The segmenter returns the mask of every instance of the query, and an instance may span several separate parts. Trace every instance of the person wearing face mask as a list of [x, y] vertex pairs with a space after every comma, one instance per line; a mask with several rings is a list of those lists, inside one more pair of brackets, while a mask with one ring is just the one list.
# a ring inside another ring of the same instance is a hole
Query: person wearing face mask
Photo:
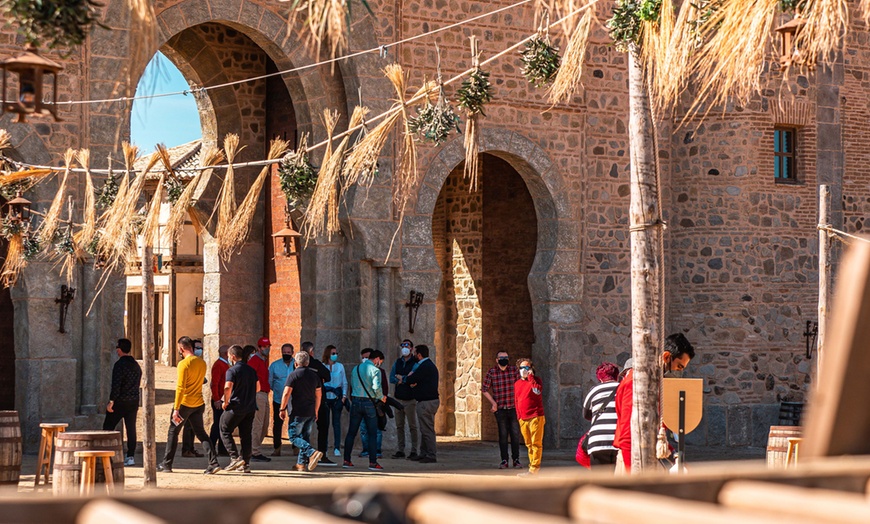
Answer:
[[[362, 446], [362, 450], [359, 455], [361, 457], [368, 457], [368, 428], [366, 424], [360, 425], [360, 435]], [[384, 395], [389, 395], [389, 385], [386, 371], [381, 368], [383, 360], [377, 366], [381, 374], [381, 384]], [[377, 433], [376, 442], [377, 454], [377, 458], [382, 458], [382, 447], [383, 433], [376, 425]], [[361, 350], [361, 362], [369, 361], [370, 354], [374, 351], [372, 348], [365, 348]]]
[[496, 365], [487, 371], [482, 388], [483, 396], [491, 402], [491, 410], [494, 414], [497, 422], [501, 460], [499, 469], [506, 469], [510, 467], [508, 461], [508, 437], [510, 437], [510, 448], [513, 468], [522, 468], [519, 458], [520, 429], [516, 411], [514, 383], [519, 379], [519, 371], [517, 367], [510, 364], [508, 353], [504, 351], [499, 351], [496, 357]]
[[141, 368], [131, 354], [132, 344], [129, 339], [118, 339], [116, 346], [116, 350], [119, 360], [114, 364], [111, 382], [110, 400], [106, 408], [106, 416], [104, 421], [103, 430], [113, 432], [123, 418], [127, 433], [127, 451], [124, 466], [133, 466], [137, 440], [136, 423], [140, 398], [140, 385], [142, 373]]
[[439, 384], [439, 372], [435, 364], [429, 357], [430, 353], [427, 345], [419, 345], [414, 348], [414, 353], [417, 363], [413, 370], [403, 381], [411, 387], [416, 401], [416, 410], [420, 434], [420, 447], [417, 461], [421, 463], [437, 463], [437, 452], [434, 419], [440, 404], [438, 388]]
[[[245, 363], [246, 351], [240, 345], [233, 345], [229, 350], [229, 359], [233, 365], [225, 372], [224, 391], [221, 401], [223, 413], [219, 422], [221, 436], [221, 440], [229, 451], [231, 461], [225, 469], [229, 471], [239, 471], [245, 473], [250, 473], [250, 463], [252, 452], [252, 427], [256, 410], [256, 393], [259, 388], [259, 382], [255, 371]], [[238, 427], [241, 446], [241, 455], [237, 448], [232, 433]]]
[[[633, 407], [633, 370], [629, 369], [618, 387], [616, 394], [616, 406], [617, 421], [613, 446], [619, 450], [623, 460], [624, 469], [630, 472], [632, 459], [631, 424], [631, 414]], [[661, 363], [663, 375], [667, 377], [680, 377], [690, 361], [695, 355], [695, 351], [692, 345], [681, 332], [668, 336], [665, 340]], [[629, 359], [624, 367], [624, 371], [632, 366], [633, 359]]]
[[219, 455], [228, 456], [228, 452], [220, 437], [220, 419], [223, 413], [223, 403], [224, 389], [226, 381], [226, 373], [230, 366], [228, 358], [229, 345], [221, 345], [219, 348], [219, 357], [214, 363], [211, 369], [211, 404], [213, 412], [213, 422], [210, 432], [210, 439], [217, 448]]
[[[368, 354], [370, 358], [364, 359], [351, 373], [351, 399], [352, 405], [350, 415], [349, 429], [345, 438], [343, 468], [352, 468], [351, 455], [355, 439], [361, 425], [366, 425], [369, 435], [375, 435], [378, 428], [376, 401], [386, 402], [387, 398], [382, 387], [382, 379], [381, 370], [377, 367], [385, 360], [382, 351], [369, 349]], [[369, 463], [369, 471], [383, 471], [383, 467], [377, 462], [376, 453], [376, 439], [370, 438], [367, 443]]]
[[400, 357], [395, 361], [390, 373], [389, 383], [395, 384], [394, 393], [396, 398], [405, 409], [397, 410], [395, 417], [398, 440], [397, 451], [391, 457], [397, 459], [406, 457], [404, 452], [406, 445], [405, 427], [407, 423], [410, 435], [410, 453], [407, 458], [413, 460], [417, 457], [417, 446], [418, 438], [416, 404], [411, 387], [405, 382], [405, 378], [409, 375], [416, 361], [411, 355], [413, 347], [413, 342], [405, 338], [400, 345]]
[[518, 475], [523, 476], [535, 475], [539, 472], [542, 458], [542, 449], [545, 421], [542, 391], [543, 387], [542, 380], [536, 376], [531, 358], [522, 358], [517, 361], [520, 379], [514, 383], [517, 416], [519, 421], [520, 429], [528, 451], [529, 463], [529, 470]]
[[257, 372], [260, 388], [257, 394], [257, 410], [252, 431], [253, 452], [252, 461], [270, 462], [270, 458], [264, 455], [261, 448], [263, 440], [268, 430], [270, 409], [269, 395], [271, 388], [269, 381], [268, 365], [271, 343], [267, 337], [261, 337], [258, 341], [256, 350], [248, 360], [248, 365]]
[[[327, 456], [328, 450], [328, 436], [329, 432], [328, 409], [326, 402], [321, 401], [318, 406], [316, 425], [317, 429], [317, 443], [316, 450], [320, 452], [321, 456], [318, 463], [322, 466], [338, 466]], [[301, 349], [309, 355], [309, 362], [308, 367], [315, 372], [320, 380], [321, 394], [324, 392], [323, 385], [331, 380], [331, 375], [330, 371], [325, 364], [316, 358], [314, 354], [314, 344], [309, 341], [301, 343]], [[322, 401], [326, 396], [322, 395]]]
[[[282, 392], [288, 375], [292, 372], [295, 366], [293, 358], [294, 348], [292, 344], [287, 343], [281, 346], [281, 359], [274, 362], [268, 367], [270, 388], [274, 392]], [[273, 393], [272, 406], [273, 415], [272, 419], [273, 449], [272, 456], [281, 456], [281, 451], [284, 421], [280, 416], [280, 397]]]
[[[334, 345], [327, 345], [322, 354], [322, 361], [330, 372], [330, 380], [323, 384], [326, 408], [323, 412], [324, 425], [328, 427], [330, 418], [333, 432], [334, 446], [334, 456], [341, 457], [340, 445], [341, 435], [341, 414], [348, 395], [348, 384], [344, 366], [339, 360], [339, 355], [337, 349]], [[328, 435], [326, 445], [328, 449]]]

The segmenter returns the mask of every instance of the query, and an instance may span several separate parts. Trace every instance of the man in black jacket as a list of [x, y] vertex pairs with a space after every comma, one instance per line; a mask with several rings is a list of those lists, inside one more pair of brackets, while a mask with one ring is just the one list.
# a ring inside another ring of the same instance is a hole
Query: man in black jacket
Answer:
[[128, 447], [124, 466], [133, 466], [137, 442], [136, 423], [140, 399], [140, 384], [142, 372], [140, 366], [131, 355], [132, 343], [127, 339], [119, 339], [116, 346], [116, 350], [119, 357], [113, 368], [110, 399], [106, 409], [106, 416], [102, 430], [113, 431], [123, 418], [126, 427]]
[[[329, 423], [328, 408], [327, 404], [324, 400], [321, 404], [318, 411], [316, 424], [317, 430], [317, 443], [316, 450], [323, 454], [318, 463], [322, 466], [337, 466], [337, 464], [329, 459], [327, 455], [328, 445]], [[315, 371], [321, 380], [321, 385], [331, 380], [331, 372], [325, 365], [314, 356], [314, 344], [309, 341], [301, 343], [301, 349], [309, 354], [309, 363], [307, 367]]]
[[406, 421], [410, 434], [410, 453], [407, 458], [413, 460], [417, 458], [418, 433], [417, 428], [416, 404], [412, 389], [404, 380], [409, 375], [417, 361], [415, 357], [411, 354], [413, 350], [413, 344], [410, 340], [404, 339], [400, 346], [401, 357], [395, 361], [390, 374], [390, 383], [395, 384], [395, 396], [403, 408], [397, 411], [395, 417], [398, 440], [397, 451], [391, 458], [405, 458], [405, 429]]
[[429, 348], [424, 345], [417, 345], [414, 351], [417, 362], [416, 368], [407, 377], [404, 381], [411, 386], [416, 403], [416, 411], [420, 433], [420, 445], [418, 461], [422, 463], [436, 463], [436, 440], [434, 422], [435, 415], [440, 404], [438, 389], [439, 383], [439, 373], [437, 367], [429, 358]]
[[[257, 408], [256, 397], [259, 387], [257, 372], [245, 363], [246, 355], [244, 348], [238, 345], [232, 345], [228, 351], [228, 356], [231, 366], [225, 373], [225, 382], [223, 396], [221, 401], [222, 413], [219, 423], [221, 440], [229, 453], [231, 461], [225, 470], [250, 473], [250, 463], [252, 455], [252, 429]], [[232, 434], [238, 427], [241, 447], [241, 455]]]

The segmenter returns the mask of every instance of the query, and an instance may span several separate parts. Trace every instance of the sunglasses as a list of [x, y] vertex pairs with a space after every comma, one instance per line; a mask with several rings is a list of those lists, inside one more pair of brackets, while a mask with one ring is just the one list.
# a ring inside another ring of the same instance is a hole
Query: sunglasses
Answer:
[[529, 366], [520, 366], [520, 368], [518, 369], [525, 370], [531, 370], [531, 367]]
[[332, 355], [337, 355], [339, 354], [334, 352], [332, 353], [330, 354]]

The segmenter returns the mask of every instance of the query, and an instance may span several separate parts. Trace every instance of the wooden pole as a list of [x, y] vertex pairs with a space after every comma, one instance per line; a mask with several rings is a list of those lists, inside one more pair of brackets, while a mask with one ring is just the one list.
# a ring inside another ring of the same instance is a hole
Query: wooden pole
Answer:
[[143, 390], [144, 424], [143, 455], [144, 477], [144, 486], [149, 487], [156, 487], [156, 467], [157, 463], [156, 450], [155, 419], [155, 351], [153, 329], [154, 318], [153, 303], [154, 290], [153, 267], [153, 252], [152, 247], [147, 245], [143, 248], [142, 263], [142, 344], [145, 384]]
[[637, 473], [652, 469], [656, 463], [656, 442], [660, 421], [659, 402], [662, 379], [659, 344], [661, 339], [657, 302], [661, 261], [659, 256], [658, 243], [662, 230], [658, 197], [653, 118], [639, 50], [636, 46], [631, 46], [628, 53], [629, 91], [630, 195], [631, 283], [631, 313], [633, 370], [633, 406], [631, 424], [632, 472]]
[[830, 190], [829, 185], [819, 185], [819, 263], [818, 318], [817, 349], [816, 354], [815, 381], [821, 377], [821, 368], [826, 331], [827, 315], [829, 300], [828, 292], [831, 270], [831, 262], [830, 257], [831, 241], [827, 228], [831, 226], [830, 203]]

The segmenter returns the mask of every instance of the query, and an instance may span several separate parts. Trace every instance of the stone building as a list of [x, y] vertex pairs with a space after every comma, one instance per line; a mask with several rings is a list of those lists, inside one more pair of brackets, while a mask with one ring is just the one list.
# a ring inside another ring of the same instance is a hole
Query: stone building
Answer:
[[[516, 54], [508, 55], [489, 66], [496, 95], [482, 121], [482, 184], [471, 193], [462, 177], [462, 136], [439, 147], [420, 146], [418, 192], [403, 214], [391, 204], [395, 146], [386, 146], [373, 187], [352, 190], [342, 211], [342, 235], [298, 246], [299, 256], [275, 256], [282, 249], [270, 236], [285, 223], [284, 200], [273, 176], [246, 246], [227, 264], [221, 264], [210, 236], [203, 238], [203, 332], [210, 360], [220, 343], [249, 343], [265, 333], [276, 343], [306, 340], [339, 346], [344, 362], [353, 362], [361, 346], [384, 348], [391, 363], [403, 338], [433, 345], [442, 377], [438, 430], [443, 434], [490, 439], [496, 434], [492, 418], [481, 406], [480, 382], [498, 350], [507, 349], [513, 357], [531, 355], [545, 382], [548, 445], [574, 445], [583, 428], [580, 405], [601, 360], [624, 362], [630, 351], [629, 243], [628, 228], [629, 174], [626, 59], [600, 30], [593, 35], [583, 74], [583, 86], [568, 103], [550, 107], [543, 92], [526, 84]], [[862, 19], [854, 16], [844, 55], [833, 67], [783, 83], [771, 78], [769, 89], [745, 106], [733, 104], [682, 126], [679, 111], [658, 124], [667, 238], [667, 332], [683, 331], [700, 352], [688, 375], [706, 378], [706, 417], [691, 439], [701, 444], [762, 445], [782, 400], [804, 400], [812, 366], [804, 355], [803, 326], [817, 315], [817, 184], [833, 186], [836, 227], [860, 233], [870, 204], [870, 152], [859, 144], [869, 108], [870, 52]], [[394, 60], [410, 72], [410, 86], [432, 77], [438, 41], [446, 78], [469, 67], [468, 34], [478, 35], [486, 58], [535, 31], [533, 5], [525, 4], [457, 29], [389, 48], [385, 58], [377, 53], [213, 90], [197, 98], [205, 143], [219, 143], [227, 132], [238, 133], [246, 147], [238, 161], [263, 159], [270, 136], [295, 139], [304, 131], [324, 139], [321, 115], [326, 108], [341, 111], [343, 125], [360, 96], [374, 115], [390, 108], [392, 90], [379, 71]], [[36, 441], [39, 421], [64, 420], [78, 427], [96, 427], [106, 394], [114, 340], [124, 332], [124, 278], [112, 278], [87, 314], [99, 274], [87, 264], [77, 272], [67, 335], [53, 330], [60, 279], [48, 263], [34, 263], [13, 290], [0, 293], [0, 337], [16, 355], [3, 360], [1, 383], [16, 383], [0, 400], [22, 411], [28, 444]], [[316, 63], [316, 57], [300, 42], [298, 28], [287, 29], [288, 4], [269, 0], [155, 0], [161, 49], [195, 86], [216, 85]], [[93, 159], [120, 158], [118, 140], [129, 134], [129, 104], [119, 103], [64, 106], [61, 122], [0, 123], [13, 134], [14, 154], [35, 164], [57, 163], [65, 147], [91, 148]], [[59, 90], [62, 101], [117, 97], [129, 47], [123, 2], [107, 2], [104, 21], [112, 30], [95, 28], [85, 45], [65, 57], [51, 56], [65, 65]], [[372, 4], [374, 17], [354, 9], [351, 51], [376, 48], [510, 3], [411, 0]], [[405, 305], [412, 290], [425, 294], [412, 335]], [[28, 197], [44, 209], [55, 192], [56, 182], [42, 184]], [[21, 44], [10, 32], [0, 34], [0, 56], [16, 53]], [[774, 152], [774, 136], [792, 140], [794, 154]], [[240, 169], [239, 198], [257, 172]], [[82, 195], [84, 181], [74, 178], [75, 194]], [[218, 189], [209, 187], [204, 204]]]

